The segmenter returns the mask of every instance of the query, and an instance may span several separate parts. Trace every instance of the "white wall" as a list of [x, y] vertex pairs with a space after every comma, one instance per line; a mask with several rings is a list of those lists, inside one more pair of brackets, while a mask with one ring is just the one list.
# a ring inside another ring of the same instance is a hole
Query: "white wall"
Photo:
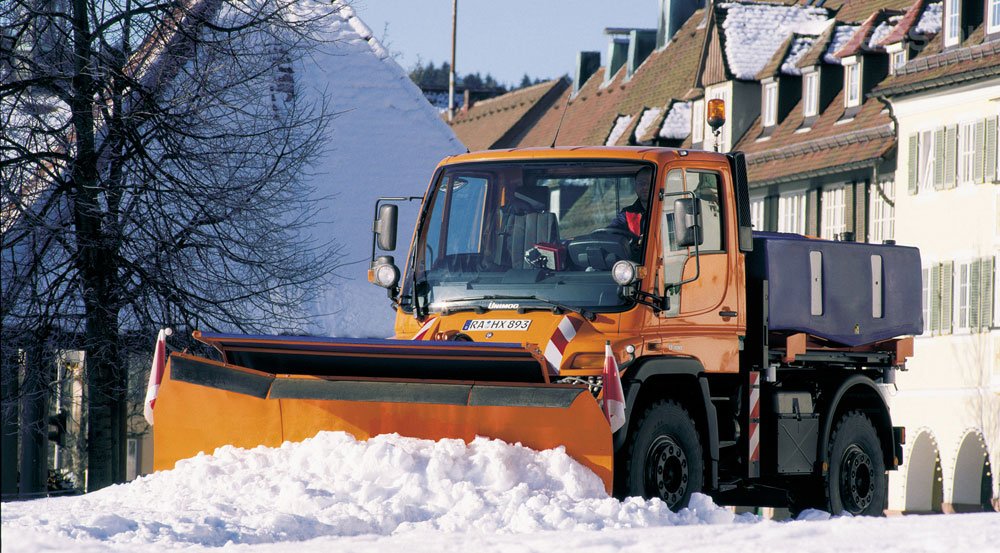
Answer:
[[[978, 484], [986, 450], [993, 466], [994, 498], [998, 498], [996, 467], [1000, 466], [1000, 332], [995, 324], [990, 331], [916, 337], [914, 358], [907, 364], [909, 371], [898, 374], [899, 391], [890, 395], [894, 424], [906, 426], [908, 439], [904, 451], [904, 466], [890, 476], [890, 511], [923, 510], [920, 505], [930, 506], [933, 481], [939, 478], [944, 504], [960, 504], [970, 502], [972, 479]], [[921, 191], [913, 196], [907, 190], [909, 159], [908, 138], [912, 133], [1000, 114], [1000, 79], [975, 85], [894, 99], [891, 106], [899, 124], [898, 170], [896, 175], [895, 236], [899, 244], [920, 247], [923, 266], [945, 261], [959, 261], [996, 255], [1000, 252], [1000, 186], [994, 184], [960, 185], [953, 189]], [[906, 480], [907, 473], [915, 474], [912, 483]], [[940, 473], [935, 473], [935, 463], [940, 462]]]

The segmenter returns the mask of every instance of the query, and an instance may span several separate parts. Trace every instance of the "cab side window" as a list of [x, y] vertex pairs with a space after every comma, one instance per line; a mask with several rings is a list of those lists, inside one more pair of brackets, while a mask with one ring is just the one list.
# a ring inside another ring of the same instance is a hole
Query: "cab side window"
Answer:
[[699, 247], [700, 252], [719, 252], [724, 251], [723, 217], [722, 194], [720, 188], [720, 179], [718, 173], [693, 171], [686, 171], [686, 191], [693, 192], [699, 201], [701, 214], [703, 243]]

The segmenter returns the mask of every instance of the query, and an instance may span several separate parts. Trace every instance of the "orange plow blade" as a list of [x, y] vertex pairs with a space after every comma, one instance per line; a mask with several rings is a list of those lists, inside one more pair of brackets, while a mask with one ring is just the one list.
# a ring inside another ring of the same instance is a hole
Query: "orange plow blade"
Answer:
[[[549, 383], [542, 366], [508, 345], [488, 346], [448, 343], [413, 343], [401, 341], [311, 340], [306, 344], [285, 337], [249, 338], [254, 344], [211, 341], [215, 335], [196, 336], [220, 349], [225, 360], [240, 359], [240, 366], [180, 353], [171, 354], [155, 407], [154, 444], [154, 469], [172, 469], [177, 461], [230, 444], [238, 447], [277, 446], [286, 441], [300, 441], [325, 430], [347, 431], [359, 439], [386, 433], [436, 440], [454, 437], [469, 442], [479, 435], [542, 450], [563, 446], [569, 455], [598, 475], [611, 492], [613, 452], [611, 430], [596, 400], [585, 387]], [[362, 376], [367, 365], [373, 367], [371, 376]], [[425, 372], [430, 378], [404, 378]], [[485, 374], [494, 378], [487, 381], [475, 379]], [[528, 369], [533, 361], [537, 373]], [[469, 379], [454, 378], [468, 373]]]

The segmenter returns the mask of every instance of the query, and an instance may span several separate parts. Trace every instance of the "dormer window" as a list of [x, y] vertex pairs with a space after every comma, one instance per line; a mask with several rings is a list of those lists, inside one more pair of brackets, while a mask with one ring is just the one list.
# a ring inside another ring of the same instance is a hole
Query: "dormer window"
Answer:
[[704, 142], [704, 122], [705, 118], [704, 111], [704, 100], [698, 100], [693, 102], [691, 119], [692, 125], [692, 144], [698, 144]]
[[901, 68], [908, 62], [906, 49], [905, 48], [897, 52], [890, 53], [890, 64], [889, 71], [891, 75], [897, 74], [900, 68]]
[[778, 83], [772, 82], [764, 85], [763, 104], [763, 123], [765, 127], [770, 127], [775, 125], [777, 121]]
[[818, 115], [819, 93], [819, 73], [815, 71], [810, 73], [805, 74], [803, 78], [803, 115], [806, 117], [812, 117]]
[[860, 105], [861, 101], [861, 61], [856, 59], [853, 63], [847, 64], [845, 58], [845, 107], [855, 107]]
[[988, 34], [1000, 33], [1000, 0], [989, 0], [987, 13], [988, 29]]
[[945, 22], [944, 26], [945, 36], [944, 40], [945, 46], [954, 46], [960, 43], [961, 39], [961, 0], [946, 0], [945, 5], [946, 9], [945, 14]]

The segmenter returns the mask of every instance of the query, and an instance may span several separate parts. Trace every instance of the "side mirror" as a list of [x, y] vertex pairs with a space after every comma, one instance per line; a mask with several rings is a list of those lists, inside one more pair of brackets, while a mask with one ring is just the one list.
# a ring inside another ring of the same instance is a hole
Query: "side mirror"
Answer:
[[693, 198], [682, 198], [674, 201], [674, 233], [677, 246], [682, 247], [698, 246], [702, 244], [703, 240], [701, 229], [701, 220], [700, 205], [699, 201]]
[[396, 248], [398, 206], [393, 204], [384, 204], [379, 207], [378, 214], [374, 230], [376, 234], [378, 247], [385, 251], [392, 251]]

